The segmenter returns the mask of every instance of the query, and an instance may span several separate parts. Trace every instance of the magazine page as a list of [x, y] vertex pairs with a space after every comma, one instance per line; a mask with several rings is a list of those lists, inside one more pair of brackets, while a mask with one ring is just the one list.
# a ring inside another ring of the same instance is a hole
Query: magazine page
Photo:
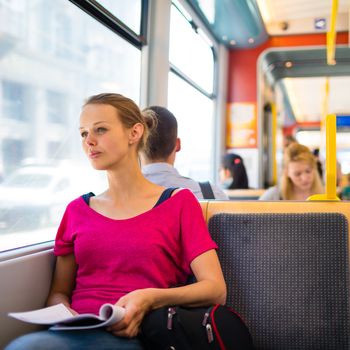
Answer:
[[99, 311], [99, 315], [91, 314], [85, 314], [73, 315], [65, 305], [61, 304], [56, 305], [32, 311], [23, 312], [9, 313], [10, 316], [25, 322], [46, 325], [55, 325], [49, 329], [55, 330], [80, 329], [96, 328], [110, 325], [119, 321], [124, 317], [125, 309], [121, 307], [110, 304], [106, 304], [102, 305]]
[[72, 318], [59, 322], [50, 328], [50, 330], [70, 330], [89, 329], [103, 327], [111, 325], [118, 322], [123, 318], [125, 313], [125, 309], [121, 307], [110, 304], [105, 304], [101, 306], [99, 312], [99, 316], [93, 315], [84, 314], [78, 315]]
[[31, 311], [23, 312], [19, 312], [9, 313], [8, 315], [15, 318], [25, 322], [37, 324], [47, 325], [51, 325], [60, 322], [60, 321], [74, 317], [74, 316], [70, 311], [63, 303], [59, 304], [40, 309]]

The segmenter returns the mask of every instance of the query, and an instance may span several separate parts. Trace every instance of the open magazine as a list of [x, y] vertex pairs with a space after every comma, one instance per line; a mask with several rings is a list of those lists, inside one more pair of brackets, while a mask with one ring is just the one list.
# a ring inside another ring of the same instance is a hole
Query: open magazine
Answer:
[[110, 304], [103, 304], [100, 308], [99, 315], [91, 314], [85, 314], [73, 315], [69, 309], [62, 303], [56, 305], [32, 311], [9, 313], [8, 315], [25, 322], [44, 325], [52, 325], [49, 330], [68, 330], [89, 329], [102, 327], [114, 324], [121, 320], [124, 316], [126, 310], [122, 307]]

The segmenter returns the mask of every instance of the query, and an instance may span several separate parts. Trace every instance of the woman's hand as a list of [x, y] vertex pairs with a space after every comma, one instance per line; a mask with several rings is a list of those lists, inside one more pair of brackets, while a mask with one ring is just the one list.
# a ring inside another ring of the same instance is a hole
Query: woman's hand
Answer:
[[107, 328], [107, 330], [117, 336], [128, 337], [130, 338], [138, 336], [140, 325], [146, 313], [151, 309], [153, 301], [153, 296], [152, 289], [141, 289], [139, 290], [135, 290], [120, 298], [116, 304], [118, 306], [124, 307], [126, 311], [123, 319], [117, 323]]

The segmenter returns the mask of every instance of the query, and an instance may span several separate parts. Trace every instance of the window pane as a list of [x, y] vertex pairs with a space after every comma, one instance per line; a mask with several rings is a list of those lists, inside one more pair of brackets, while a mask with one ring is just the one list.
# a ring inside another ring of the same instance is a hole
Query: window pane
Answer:
[[191, 177], [197, 180], [207, 180], [211, 178], [212, 160], [214, 140], [213, 125], [213, 101], [199, 92], [173, 73], [169, 73], [169, 93], [168, 102], [169, 110], [173, 112], [178, 122], [178, 134], [181, 139], [182, 150], [176, 154], [176, 167], [182, 175]]
[[122, 93], [136, 101], [139, 101], [141, 54], [140, 50], [131, 45], [96, 21], [67, 0], [56, 0], [47, 5], [47, 0], [13, 0], [0, 2], [0, 115], [0, 250], [5, 250], [17, 246], [53, 239], [59, 222], [67, 203], [85, 192], [93, 191], [98, 192], [105, 186], [105, 179], [102, 173], [92, 170], [81, 149], [78, 127], [80, 110], [86, 96], [106, 91]]
[[126, 24], [129, 27], [137, 34], [140, 35], [141, 15], [141, 0], [127, 0], [129, 1], [121, 0], [98, 0], [98, 2], [116, 17]]
[[170, 40], [170, 62], [178, 68], [202, 88], [209, 93], [213, 93], [214, 63], [213, 53], [209, 44], [203, 38], [204, 33], [201, 35], [197, 34], [192, 28], [190, 24], [180, 13], [175, 6], [171, 6], [171, 13]]

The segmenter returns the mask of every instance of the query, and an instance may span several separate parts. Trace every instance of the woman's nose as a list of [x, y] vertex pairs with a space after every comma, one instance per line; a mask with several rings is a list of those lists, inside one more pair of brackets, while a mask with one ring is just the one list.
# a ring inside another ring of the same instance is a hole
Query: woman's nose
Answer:
[[92, 146], [96, 145], [96, 140], [90, 135], [88, 135], [85, 140], [85, 141], [88, 146]]

